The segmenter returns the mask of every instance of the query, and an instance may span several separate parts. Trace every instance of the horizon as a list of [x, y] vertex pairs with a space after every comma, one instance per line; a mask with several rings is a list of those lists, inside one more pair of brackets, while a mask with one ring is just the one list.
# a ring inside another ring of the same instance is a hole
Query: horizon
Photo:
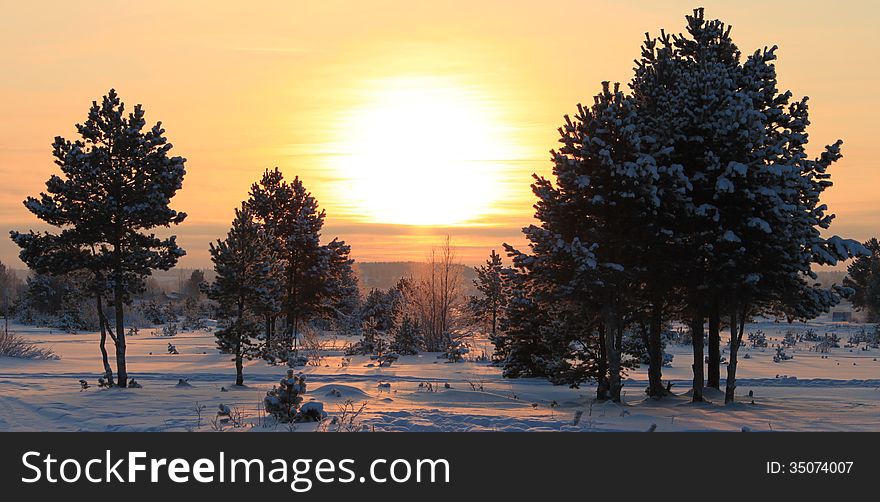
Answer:
[[[100, 5], [87, 9], [60, 3], [51, 8], [14, 3], [5, 7], [11, 14], [0, 20], [1, 64], [5, 69], [0, 100], [0, 175], [4, 197], [0, 203], [0, 260], [12, 268], [24, 268], [8, 230], [47, 229], [20, 202], [42, 191], [47, 178], [58, 170], [51, 162], [51, 140], [58, 135], [70, 139], [92, 103], [114, 86], [129, 109], [142, 102], [149, 125], [162, 120], [175, 155], [187, 157], [187, 176], [171, 206], [190, 215], [184, 223], [159, 235], [175, 234], [187, 253], [177, 268], [209, 268], [208, 243], [226, 235], [234, 210], [265, 169], [278, 166], [288, 179], [299, 175], [327, 214], [323, 235], [325, 242], [337, 236], [350, 244], [357, 262], [418, 262], [448, 234], [463, 265], [477, 265], [504, 242], [524, 247], [521, 228], [533, 222], [531, 174], [550, 174], [549, 150], [557, 145], [557, 128], [578, 103], [590, 103], [604, 80], [626, 84], [645, 32], [681, 32], [694, 2], [675, 2], [658, 5], [617, 5], [611, 2], [566, 2], [551, 6], [452, 2], [439, 5], [352, 5], [342, 2], [305, 5], [278, 2], [255, 13], [234, 3], [200, 2], [135, 6], [116, 14], [120, 22], [94, 25], [88, 35], [76, 36]], [[768, 45], [779, 45], [780, 88], [811, 97], [811, 155], [841, 137], [844, 157], [831, 169], [833, 185], [823, 200], [837, 217], [829, 233], [864, 241], [880, 228], [880, 213], [873, 208], [873, 189], [880, 179], [870, 162], [878, 152], [871, 119], [880, 112], [877, 100], [864, 101], [880, 79], [876, 65], [866, 64], [880, 45], [871, 34], [878, 5], [861, 1], [840, 16], [828, 17], [823, 6], [786, 1], [771, 5], [751, 1], [738, 3], [702, 2], [708, 17], [727, 21], [743, 54]], [[615, 12], [584, 30], [564, 29], [571, 19], [592, 19], [593, 13]], [[800, 9], [798, 23], [775, 24], [794, 4]], [[129, 33], [158, 33], [161, 37], [125, 37]], [[94, 64], [98, 46], [106, 64]]]

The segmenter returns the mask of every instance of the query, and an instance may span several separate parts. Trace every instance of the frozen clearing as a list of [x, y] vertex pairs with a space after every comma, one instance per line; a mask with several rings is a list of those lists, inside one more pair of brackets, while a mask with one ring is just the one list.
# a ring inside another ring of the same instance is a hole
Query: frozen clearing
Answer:
[[[448, 364], [429, 353], [403, 357], [390, 368], [368, 367], [369, 357], [353, 357], [346, 367], [339, 352], [328, 351], [320, 366], [298, 368], [309, 376], [306, 400], [319, 400], [333, 417], [349, 399], [357, 409], [365, 402], [367, 406], [354, 422], [360, 429], [391, 431], [643, 431], [655, 424], [658, 431], [738, 430], [879, 431], [880, 423], [880, 349], [844, 348], [848, 336], [864, 327], [855, 323], [832, 323], [826, 316], [808, 324], [760, 323], [749, 325], [747, 331], [763, 330], [774, 344], [789, 330], [801, 332], [810, 327], [820, 334], [838, 333], [842, 345], [825, 355], [809, 350], [812, 344], [805, 341], [786, 351], [795, 358], [777, 363], [772, 362], [773, 349], [744, 348], [739, 367], [738, 404], [726, 406], [718, 392], [707, 388], [708, 403], [691, 404], [685, 393], [690, 385], [690, 348], [672, 345], [666, 349], [675, 355], [672, 367], [664, 369], [664, 380], [671, 380], [677, 396], [658, 402], [644, 399], [645, 367], [631, 372], [626, 382], [624, 404], [595, 402], [593, 386], [576, 389], [552, 385], [541, 379], [504, 380], [499, 368], [476, 362]], [[170, 338], [143, 333], [128, 339], [128, 371], [144, 388], [100, 390], [94, 385], [101, 369], [96, 333], [71, 335], [46, 329], [15, 325], [13, 330], [35, 342], [51, 346], [62, 360], [40, 361], [0, 358], [0, 430], [75, 431], [177, 431], [194, 430], [263, 431], [314, 430], [317, 424], [299, 424], [290, 427], [261, 418], [261, 399], [286, 370], [286, 366], [271, 366], [262, 361], [248, 361], [245, 368], [245, 388], [234, 388], [234, 368], [227, 355], [218, 354], [211, 332], [186, 332]], [[237, 410], [243, 418], [239, 426], [214, 426], [211, 422], [220, 403]], [[80, 392], [79, 379], [86, 379], [93, 387]], [[169, 341], [177, 347], [178, 355], [166, 354]], [[179, 379], [187, 379], [190, 386], [178, 386]], [[196, 406], [204, 406], [199, 420]]]

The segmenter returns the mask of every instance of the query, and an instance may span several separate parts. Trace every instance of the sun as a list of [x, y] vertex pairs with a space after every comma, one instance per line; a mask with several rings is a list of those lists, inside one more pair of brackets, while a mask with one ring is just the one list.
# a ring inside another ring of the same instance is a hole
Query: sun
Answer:
[[457, 84], [449, 79], [430, 77], [400, 77], [370, 82], [363, 94], [362, 104], [344, 114], [342, 135], [338, 137], [334, 167], [341, 182], [342, 195], [360, 219], [376, 223], [430, 226], [471, 224], [491, 212], [493, 204], [505, 195], [502, 180], [503, 160], [511, 158], [514, 148], [505, 135], [503, 126], [486, 96], [473, 88]]

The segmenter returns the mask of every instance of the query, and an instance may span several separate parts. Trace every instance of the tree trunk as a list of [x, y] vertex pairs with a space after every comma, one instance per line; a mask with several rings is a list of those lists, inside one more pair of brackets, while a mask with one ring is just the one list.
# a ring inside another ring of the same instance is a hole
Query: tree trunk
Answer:
[[690, 331], [691, 331], [693, 350], [693, 395], [692, 402], [703, 402], [704, 372], [704, 320], [702, 314], [696, 312], [691, 320]]
[[738, 317], [735, 309], [731, 311], [730, 320], [731, 344], [730, 356], [730, 360], [727, 367], [727, 378], [725, 392], [725, 404], [732, 403], [735, 401], [736, 376], [738, 357], [738, 350], [742, 342], [742, 338], [744, 329], [745, 316]]
[[720, 348], [720, 315], [717, 309], [713, 308], [708, 317], [708, 358], [707, 387], [720, 389], [720, 361], [721, 357]]
[[271, 346], [272, 327], [271, 322], [271, 315], [266, 314], [265, 319], [265, 345], [267, 349]]
[[236, 348], [235, 360], [236, 374], [236, 379], [235, 386], [243, 386], [243, 359], [241, 351], [241, 344], [240, 341]]
[[615, 402], [620, 402], [621, 398], [621, 360], [620, 341], [622, 334], [621, 322], [619, 318], [619, 313], [614, 309], [609, 308], [606, 312], [606, 319], [605, 342], [609, 374], [609, 384], [610, 398]]
[[103, 311], [103, 302], [101, 294], [96, 296], [97, 309], [100, 327], [100, 339], [99, 346], [102, 357], [102, 361], [104, 370], [104, 377], [110, 387], [114, 385], [113, 372], [109, 362], [109, 357], [106, 349], [107, 327], [106, 318]]
[[242, 340], [244, 333], [243, 324], [244, 326], [244, 301], [240, 296], [237, 307], [237, 316], [235, 330], [236, 335], [235, 352], [236, 381], [235, 386], [243, 386], [243, 365], [242, 344]]
[[285, 348], [287, 353], [286, 355], [288, 366], [292, 368], [292, 348], [295, 329], [294, 327], [296, 315], [296, 304], [298, 300], [296, 277], [296, 272], [298, 268], [298, 264], [297, 253], [294, 251], [288, 258], [287, 286], [285, 327], [284, 326], [285, 338], [280, 348]]
[[599, 346], [597, 366], [597, 371], [598, 375], [597, 380], [597, 400], [604, 400], [608, 399], [609, 384], [608, 383], [608, 363], [606, 351], [605, 335], [607, 330], [604, 325], [600, 325], [598, 330], [599, 334], [598, 338]]
[[117, 282], [114, 294], [116, 330], [116, 352], [118, 379], [118, 386], [125, 388], [128, 384], [128, 378], [126, 364], [126, 351], [124, 325], [123, 293], [122, 285]]
[[298, 344], [299, 322], [299, 316], [294, 317], [293, 338], [293, 350], [295, 357], [298, 353]]
[[611, 378], [611, 396], [613, 402], [620, 402], [622, 398], [622, 389], [623, 385], [621, 377], [622, 370], [622, 366], [621, 362], [622, 354], [623, 328], [619, 318], [617, 328], [615, 331], [613, 356], [609, 364], [612, 373]]
[[295, 367], [298, 356], [298, 326], [299, 322], [298, 315], [293, 316], [293, 322], [291, 332], [291, 339], [288, 348], [288, 354], [287, 359], [288, 367], [292, 368]]
[[662, 313], [660, 305], [656, 303], [652, 309], [648, 335], [648, 342], [649, 364], [648, 375], [649, 379], [648, 392], [648, 396], [656, 398], [661, 398], [667, 394], [662, 382], [662, 366], [663, 362], [662, 333]]

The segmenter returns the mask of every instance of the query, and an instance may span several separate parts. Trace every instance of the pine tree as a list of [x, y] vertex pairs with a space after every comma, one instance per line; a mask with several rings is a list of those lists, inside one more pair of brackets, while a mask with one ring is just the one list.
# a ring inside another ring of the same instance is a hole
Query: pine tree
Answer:
[[330, 245], [321, 245], [320, 240], [325, 214], [323, 210], [319, 210], [317, 202], [297, 176], [290, 184], [284, 180], [282, 173], [276, 168], [272, 171], [266, 170], [260, 181], [252, 185], [246, 206], [273, 240], [272, 251], [275, 260], [282, 266], [282, 278], [279, 289], [281, 310], [285, 317], [285, 348], [279, 356], [290, 364], [295, 364], [299, 329], [303, 324], [324, 311], [334, 295], [340, 298], [346, 294], [351, 294], [352, 275], [348, 270], [351, 266], [348, 246], [343, 242], [334, 240]]
[[390, 331], [393, 327], [396, 321], [396, 316], [402, 297], [399, 290], [395, 287], [386, 290], [372, 289], [366, 296], [361, 306], [359, 317], [363, 320], [371, 319], [375, 328], [381, 331]]
[[337, 331], [345, 335], [357, 335], [361, 324], [360, 311], [360, 294], [357, 276], [352, 267], [354, 260], [350, 258], [350, 247], [343, 240], [334, 239], [324, 248], [328, 258], [328, 267], [329, 275], [324, 287], [324, 309], [328, 317], [333, 320]]
[[181, 292], [187, 297], [196, 300], [200, 299], [202, 292], [202, 288], [205, 283], [205, 276], [203, 271], [196, 269], [198, 270], [193, 270], [190, 276], [184, 284]]
[[41, 314], [53, 314], [58, 312], [64, 295], [64, 286], [61, 278], [52, 276], [45, 274], [35, 274], [27, 278], [24, 294], [24, 298], [28, 309]]
[[[620, 400], [623, 375], [627, 363], [622, 348], [624, 333], [642, 316], [643, 304], [641, 300], [649, 270], [645, 245], [662, 232], [656, 217], [665, 195], [661, 190], [678, 182], [679, 171], [658, 166], [653, 137], [642, 132], [634, 103], [615, 86], [606, 83], [590, 109], [579, 105], [575, 119], [565, 116], [566, 123], [560, 130], [562, 147], [553, 153], [555, 183], [537, 176], [532, 190], [538, 198], [536, 217], [542, 224], [523, 230], [530, 242], [531, 254], [523, 254], [507, 246], [515, 266], [524, 269], [531, 293], [528, 301], [541, 303], [541, 310], [569, 320], [570, 326], [556, 332], [578, 334], [575, 339], [561, 339], [550, 347], [582, 347], [581, 357], [595, 357], [595, 361], [583, 361], [582, 368], [595, 368], [599, 384], [598, 395]], [[564, 361], [565, 353], [554, 353], [553, 360]]]
[[[542, 337], [542, 327], [550, 323], [549, 313], [541, 307], [547, 305], [538, 300], [534, 286], [530, 280], [528, 271], [521, 267], [508, 273], [509, 298], [494, 343], [494, 352], [493, 359], [501, 364], [503, 376], [510, 378], [533, 377], [548, 377], [549, 373], [545, 363], [550, 357], [549, 345]], [[517, 267], [516, 258], [513, 267]]]
[[274, 289], [273, 282], [277, 276], [273, 269], [270, 238], [253, 218], [249, 209], [245, 207], [236, 210], [235, 218], [225, 240], [210, 244], [210, 253], [217, 277], [207, 290], [208, 297], [218, 302], [220, 315], [226, 321], [224, 328], [215, 332], [218, 348], [223, 353], [232, 354], [236, 369], [236, 385], [243, 385], [243, 360], [259, 357], [262, 353], [259, 340], [260, 326], [257, 320], [264, 305], [273, 300], [269, 297]]
[[860, 256], [849, 265], [847, 270], [848, 274], [843, 281], [843, 286], [852, 289], [849, 299], [855, 308], [866, 312], [868, 322], [875, 322], [880, 321], [880, 242], [875, 238], [871, 238], [863, 244], [871, 254]]
[[[93, 273], [99, 316], [103, 319], [103, 294], [108, 291], [115, 311], [115, 344], [119, 386], [126, 387], [127, 381], [124, 305], [130, 301], [132, 294], [142, 289], [144, 279], [154, 269], [169, 270], [185, 252], [177, 244], [174, 236], [162, 239], [148, 232], [155, 227], [177, 225], [187, 216], [170, 208], [170, 200], [182, 186], [185, 158], [168, 156], [172, 146], [165, 137], [160, 121], [147, 131], [143, 108], [139, 104], [126, 116], [123, 103], [112, 88], [101, 102], [93, 102], [85, 122], [76, 126], [81, 138], [71, 142], [57, 136], [53, 145], [53, 154], [63, 176], [54, 175], [46, 182], [47, 192], [27, 199], [24, 205], [40, 219], [62, 230], [58, 233], [11, 232], [11, 237], [22, 249], [20, 256], [31, 268], [57, 274], [83, 269]], [[110, 324], [104, 319], [102, 329], [110, 330]]]
[[7, 300], [11, 297], [14, 278], [13, 274], [8, 270], [5, 264], [0, 261], [0, 298]]
[[493, 249], [486, 264], [474, 268], [477, 276], [473, 283], [480, 295], [470, 297], [468, 304], [475, 321], [479, 324], [488, 327], [489, 340], [496, 343], [499, 318], [505, 307], [506, 299], [503, 280], [504, 274], [501, 258]]
[[418, 353], [423, 343], [423, 338], [417, 322], [407, 314], [405, 312], [392, 330], [392, 338], [389, 349], [393, 352], [402, 355], [414, 355]]
[[694, 346], [694, 401], [702, 400], [703, 374], [703, 337], [706, 317], [710, 322], [710, 385], [718, 385], [720, 316], [729, 312], [732, 351], [728, 368], [727, 401], [734, 399], [736, 356], [746, 318], [761, 313], [774, 313], [800, 318], [826, 310], [840, 298], [837, 290], [823, 291], [808, 281], [815, 278], [811, 264], [831, 264], [861, 252], [857, 243], [837, 237], [822, 238], [819, 233], [829, 227], [833, 218], [818, 198], [830, 184], [827, 168], [840, 157], [840, 142], [830, 145], [817, 159], [809, 159], [805, 152], [808, 120], [806, 99], [791, 102], [791, 92], [778, 92], [775, 69], [775, 47], [756, 51], [742, 62], [740, 53], [730, 36], [730, 27], [717, 20], [707, 21], [701, 8], [688, 17], [686, 34], [647, 38], [631, 86], [643, 128], [652, 133], [659, 146], [668, 151], [668, 165], [679, 167], [686, 181], [681, 197], [674, 201], [677, 217], [674, 248], [680, 250], [677, 268], [683, 281], [678, 285], [686, 298], [681, 312], [691, 329]]

